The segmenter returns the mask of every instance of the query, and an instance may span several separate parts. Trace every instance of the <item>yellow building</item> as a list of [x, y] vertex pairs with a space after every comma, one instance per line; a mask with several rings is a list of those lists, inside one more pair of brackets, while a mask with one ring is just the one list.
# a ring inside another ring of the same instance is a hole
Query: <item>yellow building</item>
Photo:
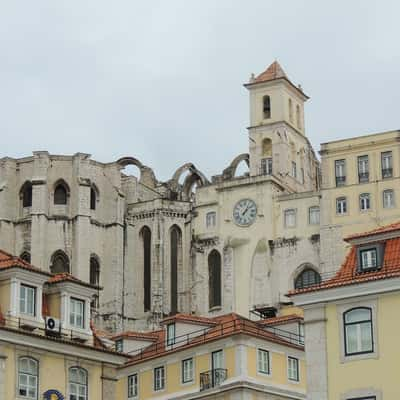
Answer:
[[[115, 336], [119, 349], [129, 353], [132, 358], [124, 367], [118, 369], [117, 399], [133, 399], [137, 400], [158, 399], [265, 399], [306, 399], [306, 374], [302, 336], [298, 334], [301, 318], [294, 316], [275, 318], [257, 323], [234, 314], [210, 318], [180, 314], [164, 319], [161, 330], [149, 333], [129, 332]], [[295, 334], [289, 331], [296, 327]], [[290, 329], [285, 330], [283, 324]]]
[[124, 363], [128, 357], [107, 349], [104, 343], [93, 333], [90, 323], [90, 303], [98, 288], [78, 280], [67, 274], [52, 275], [34, 267], [20, 259], [0, 251], [0, 400], [40, 400], [63, 400], [114, 399], [115, 373], [116, 367]]
[[293, 291], [291, 295], [296, 305], [304, 309], [307, 369], [308, 377], [308, 400], [398, 400], [400, 396], [397, 365], [400, 354], [398, 339], [400, 324], [397, 311], [400, 307], [400, 223], [396, 223], [364, 233], [351, 235], [346, 239], [351, 248], [343, 265], [333, 278], [323, 280], [320, 284]]

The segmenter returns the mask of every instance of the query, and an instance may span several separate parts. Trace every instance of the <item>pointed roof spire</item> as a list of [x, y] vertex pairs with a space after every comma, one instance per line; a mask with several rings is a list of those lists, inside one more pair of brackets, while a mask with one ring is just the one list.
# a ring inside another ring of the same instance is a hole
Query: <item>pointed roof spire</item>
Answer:
[[286, 74], [283, 69], [278, 62], [278, 61], [275, 60], [265, 71], [256, 77], [252, 83], [257, 83], [269, 81], [281, 78], [285, 78], [285, 79], [289, 80]]

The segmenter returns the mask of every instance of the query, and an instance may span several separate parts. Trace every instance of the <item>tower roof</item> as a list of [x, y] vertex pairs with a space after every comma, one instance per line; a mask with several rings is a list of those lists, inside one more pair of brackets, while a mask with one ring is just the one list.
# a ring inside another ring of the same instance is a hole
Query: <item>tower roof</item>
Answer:
[[289, 80], [286, 74], [281, 66], [278, 62], [279, 61], [274, 61], [267, 69], [256, 77], [252, 83], [257, 83], [269, 81], [281, 78], [285, 78], [285, 79]]

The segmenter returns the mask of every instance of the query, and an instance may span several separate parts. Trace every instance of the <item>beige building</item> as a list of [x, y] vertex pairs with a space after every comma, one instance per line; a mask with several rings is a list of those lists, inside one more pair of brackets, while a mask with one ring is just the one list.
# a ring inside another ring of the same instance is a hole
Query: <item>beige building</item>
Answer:
[[[233, 312], [252, 317], [271, 315], [291, 301], [285, 294], [291, 289], [319, 281], [320, 274], [339, 268], [345, 249], [343, 235], [388, 223], [396, 218], [395, 202], [399, 195], [400, 153], [399, 131], [322, 144], [320, 163], [306, 136], [304, 104], [308, 98], [301, 88], [293, 84], [278, 63], [274, 62], [268, 69], [245, 85], [250, 97], [249, 146], [246, 153], [237, 156], [221, 174], [208, 178], [191, 163], [180, 166], [168, 182], [160, 182], [151, 169], [133, 157], [125, 157], [111, 163], [100, 163], [81, 153], [70, 156], [52, 155], [46, 152], [34, 152], [33, 156], [17, 159], [6, 157], [0, 159], [0, 247], [27, 260], [47, 272], [71, 272], [81, 280], [105, 287], [92, 307], [99, 326], [116, 331], [157, 326], [164, 316], [178, 312], [215, 316]], [[248, 172], [242, 176], [235, 174], [241, 162], [248, 166]], [[138, 176], [129, 175], [125, 169], [129, 165], [137, 166]]]

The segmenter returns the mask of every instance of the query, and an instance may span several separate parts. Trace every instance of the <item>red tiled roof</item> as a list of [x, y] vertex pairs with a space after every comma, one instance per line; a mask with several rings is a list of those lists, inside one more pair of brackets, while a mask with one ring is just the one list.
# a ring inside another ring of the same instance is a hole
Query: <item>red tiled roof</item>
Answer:
[[[207, 330], [197, 336], [193, 336], [186, 335], [181, 338], [177, 338], [176, 344], [171, 347], [166, 346], [165, 337], [165, 330], [159, 331], [160, 335], [157, 341], [151, 345], [137, 352], [125, 366], [140, 363], [147, 360], [152, 359], [203, 344], [235, 335], [239, 334], [243, 334], [259, 338], [279, 344], [295, 348], [300, 350], [304, 350], [303, 346], [292, 343], [266, 330], [257, 323], [234, 313], [232, 313], [209, 319], [215, 324]], [[186, 317], [193, 317], [189, 315]]]
[[157, 330], [159, 331], [146, 332], [130, 331], [122, 332], [118, 334], [111, 337], [112, 340], [116, 340], [122, 338], [128, 338], [141, 340], [156, 341], [160, 340], [160, 337], [164, 335], [164, 331], [162, 330]]
[[208, 325], [215, 325], [217, 322], [213, 319], [205, 317], [187, 314], [183, 314], [179, 313], [172, 316], [163, 319], [161, 323], [163, 324], [180, 321], [180, 322], [184, 322], [193, 324]]
[[0, 250], [0, 270], [4, 269], [15, 268], [19, 268], [29, 270], [40, 273], [46, 275], [51, 276], [51, 274], [33, 266], [27, 262], [20, 258], [12, 255], [2, 250]]
[[288, 79], [287, 75], [286, 74], [283, 69], [278, 62], [279, 61], [274, 61], [267, 69], [256, 77], [252, 83], [257, 83], [275, 80], [276, 79], [283, 78]]
[[351, 235], [345, 238], [346, 241], [349, 241], [353, 239], [363, 238], [379, 234], [382, 234], [391, 232], [400, 231], [400, 221], [395, 223], [381, 227], [375, 229], [370, 231]]
[[78, 284], [96, 289], [98, 289], [98, 287], [94, 285], [90, 284], [79, 279], [68, 273], [58, 273], [60, 274], [55, 274], [51, 276], [51, 278], [46, 282], [49, 284], [56, 284], [56, 283], [68, 281], [73, 282]]
[[357, 266], [357, 246], [352, 246], [343, 264], [334, 277], [323, 282], [306, 288], [293, 290], [288, 295], [292, 295], [332, 288], [385, 279], [400, 277], [400, 232], [398, 237], [379, 241], [379, 234], [398, 230], [400, 224], [393, 224], [362, 234], [356, 236], [358, 237], [377, 236], [377, 243], [385, 243], [384, 257], [382, 265], [379, 269], [367, 272], [359, 272]]
[[291, 315], [280, 316], [272, 318], [268, 318], [260, 321], [258, 321], [258, 323], [264, 326], [270, 326], [279, 325], [291, 322], [302, 321], [303, 319], [304, 318], [299, 315], [295, 314], [289, 314]]

